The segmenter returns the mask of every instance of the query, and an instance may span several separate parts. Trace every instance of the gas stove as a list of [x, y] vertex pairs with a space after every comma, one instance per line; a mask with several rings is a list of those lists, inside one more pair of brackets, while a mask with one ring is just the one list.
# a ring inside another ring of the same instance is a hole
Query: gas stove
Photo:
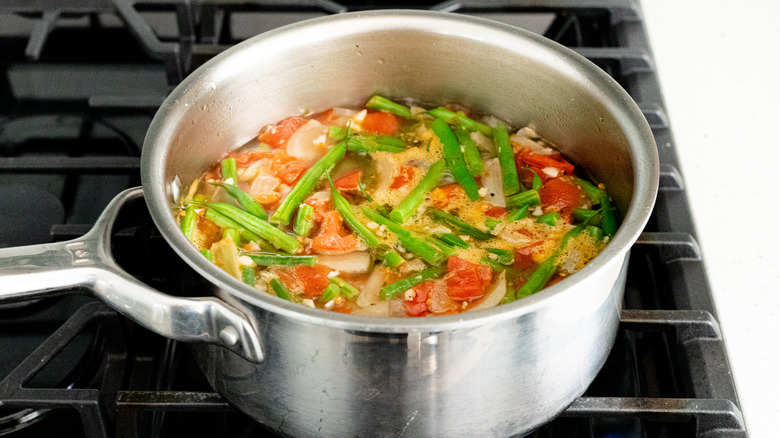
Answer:
[[[382, 8], [432, 9], [493, 19], [542, 34], [586, 56], [620, 83], [639, 104], [652, 128], [660, 154], [661, 178], [657, 204], [644, 233], [631, 251], [627, 286], [617, 341], [606, 364], [589, 389], [560, 416], [530, 435], [534, 437], [743, 438], [747, 436], [695, 231], [639, 3], [631, 0], [529, 0], [395, 2], [306, 0], [257, 1], [123, 0], [75, 0], [17, 1], [0, 1], [0, 189], [0, 248], [73, 239], [86, 233], [112, 198], [126, 188], [140, 185], [140, 155], [146, 129], [165, 96], [190, 72], [221, 51], [249, 37], [283, 25], [328, 14]], [[268, 430], [235, 410], [210, 387], [196, 365], [187, 346], [150, 333], [76, 290], [58, 297], [0, 305], [0, 436], [25, 437], [51, 436], [100, 438], [105, 437], [255, 436]], [[124, 208], [113, 238], [113, 254], [122, 268], [165, 293], [187, 297], [205, 282], [172, 252], [155, 228], [142, 201], [134, 201]]]

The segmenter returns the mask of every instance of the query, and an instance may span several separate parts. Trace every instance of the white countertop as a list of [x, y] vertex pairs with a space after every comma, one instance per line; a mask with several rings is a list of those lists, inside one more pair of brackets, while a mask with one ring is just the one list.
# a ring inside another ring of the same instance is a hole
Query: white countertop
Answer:
[[780, 15], [780, 3], [775, 0], [750, 0], [728, 3], [722, 0], [643, 0], [641, 4], [667, 107], [703, 255], [750, 437], [757, 438], [778, 436], [780, 372], [780, 235], [772, 221], [780, 217], [780, 144], [777, 131], [780, 125], [780, 31], [776, 18]]

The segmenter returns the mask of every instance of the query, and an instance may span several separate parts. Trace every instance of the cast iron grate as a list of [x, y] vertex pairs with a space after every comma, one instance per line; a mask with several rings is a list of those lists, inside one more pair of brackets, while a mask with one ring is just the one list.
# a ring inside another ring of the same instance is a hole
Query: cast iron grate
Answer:
[[[634, 97], [651, 126], [659, 149], [662, 168], [659, 196], [651, 221], [632, 252], [628, 284], [617, 342], [607, 364], [586, 393], [557, 419], [533, 433], [531, 437], [657, 437], [746, 438], [746, 434], [688, 204], [685, 189], [639, 5], [635, 0], [513, 0], [465, 1], [277, 0], [258, 2], [223, 0], [192, 2], [188, 0], [90, 0], [77, 2], [59, 1], [8, 1], [0, 3], [0, 186], [0, 213], [8, 220], [0, 232], [0, 247], [68, 239], [84, 234], [115, 193], [139, 184], [139, 157], [147, 125], [166, 95], [184, 76], [219, 52], [257, 33], [300, 20], [335, 13], [391, 7], [440, 10], [479, 16], [529, 28], [572, 48], [604, 69]], [[83, 297], [67, 297], [0, 309], [0, 342], [13, 342], [11, 359], [0, 371], [0, 435], [25, 436], [47, 435], [99, 437], [252, 436], [266, 431], [235, 411], [209, 387], [186, 349], [128, 323], [103, 306]], [[194, 278], [162, 240], [140, 204], [126, 212], [128, 225], [115, 238], [115, 256], [124, 267], [161, 290], [182, 295]], [[36, 334], [15, 342], [19, 332]], [[89, 370], [88, 379], [74, 370]]]

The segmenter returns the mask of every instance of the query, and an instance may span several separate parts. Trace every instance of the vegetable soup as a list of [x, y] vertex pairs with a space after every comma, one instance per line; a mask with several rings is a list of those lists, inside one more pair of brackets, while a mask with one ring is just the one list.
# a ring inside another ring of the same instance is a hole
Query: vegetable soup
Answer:
[[191, 185], [176, 213], [184, 233], [203, 255], [231, 275], [257, 289], [297, 303], [331, 311], [371, 316], [414, 317], [444, 315], [489, 308], [526, 297], [580, 270], [601, 251], [617, 230], [617, 215], [603, 186], [588, 181], [567, 158], [530, 128], [510, 129], [503, 120], [455, 104], [427, 109], [410, 100], [403, 104], [374, 95], [363, 108], [332, 108], [320, 113], [292, 116], [262, 128], [255, 140], [232, 152]]

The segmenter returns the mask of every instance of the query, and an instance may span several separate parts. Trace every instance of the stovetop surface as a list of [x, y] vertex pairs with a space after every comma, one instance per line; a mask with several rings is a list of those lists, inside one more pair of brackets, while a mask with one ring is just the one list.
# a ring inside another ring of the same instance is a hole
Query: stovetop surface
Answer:
[[[146, 129], [164, 97], [188, 73], [222, 50], [255, 34], [299, 20], [333, 13], [380, 8], [424, 8], [476, 15], [523, 27], [562, 43], [590, 59], [619, 82], [639, 104], [651, 126], [659, 149], [662, 174], [657, 204], [644, 234], [632, 249], [627, 286], [618, 337], [606, 364], [586, 393], [555, 420], [533, 433], [531, 437], [747, 437], [695, 232], [639, 4], [632, 0], [439, 2], [306, 1], [216, 2], [91, 0], [87, 1], [0, 2], [0, 193], [0, 248], [72, 239], [85, 233], [115, 194], [140, 184], [139, 159]], [[153, 335], [85, 295], [70, 295], [0, 307], [0, 380], [0, 435], [24, 437], [43, 436], [103, 437], [254, 436], [266, 430], [233, 409], [211, 389], [184, 345]], [[114, 256], [125, 269], [164, 292], [185, 296], [202, 281], [170, 249], [153, 226], [142, 201], [129, 206], [113, 239]]]

